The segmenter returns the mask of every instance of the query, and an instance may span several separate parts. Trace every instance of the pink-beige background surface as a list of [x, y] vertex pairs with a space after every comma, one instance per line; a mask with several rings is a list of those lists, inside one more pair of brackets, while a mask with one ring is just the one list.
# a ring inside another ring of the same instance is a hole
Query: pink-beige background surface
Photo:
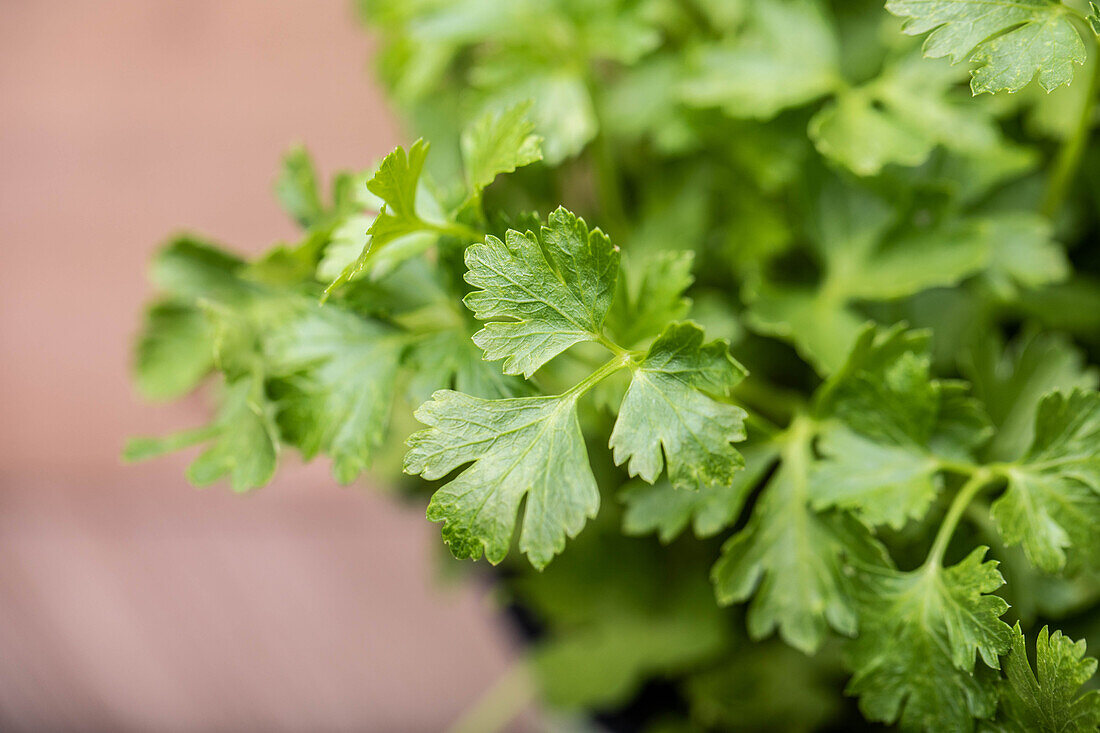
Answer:
[[325, 175], [338, 168], [363, 168], [403, 139], [368, 69], [372, 42], [355, 21], [348, 0], [0, 0], [0, 476], [0, 730], [434, 731], [443, 729], [507, 668], [512, 644], [484, 588], [434, 583], [432, 564], [439, 537], [418, 506], [401, 505], [370, 486], [336, 487], [324, 465], [286, 465], [273, 486], [243, 498], [218, 487], [196, 492], [181, 478], [187, 455], [137, 467], [121, 467], [117, 457], [125, 435], [183, 428], [206, 418], [202, 396], [171, 406], [149, 407], [137, 398], [128, 381], [130, 346], [149, 287], [144, 276], [149, 255], [166, 236], [184, 226], [251, 253], [295, 232], [271, 196], [278, 158], [291, 143], [305, 142]]

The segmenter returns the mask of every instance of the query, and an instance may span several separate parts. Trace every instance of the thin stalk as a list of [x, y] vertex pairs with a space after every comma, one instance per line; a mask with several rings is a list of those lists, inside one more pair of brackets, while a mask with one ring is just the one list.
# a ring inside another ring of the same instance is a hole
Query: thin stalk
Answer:
[[426, 227], [440, 234], [477, 242], [481, 241], [485, 238], [485, 233], [464, 224], [457, 222], [449, 222], [445, 223], [425, 223]]
[[757, 412], [743, 406], [742, 407], [748, 414], [745, 420], [746, 425], [762, 433], [769, 439], [773, 438], [782, 434], [784, 430], [766, 417]]
[[[1041, 212], [1046, 216], [1052, 218], [1060, 211], [1070, 186], [1074, 181], [1081, 163], [1082, 153], [1090, 133], [1093, 113], [1097, 94], [1100, 89], [1100, 48], [1095, 41], [1092, 45], [1092, 66], [1085, 94], [1085, 99], [1071, 136], [1064, 143], [1057, 156], [1047, 187], [1042, 204]], [[1085, 36], [1095, 38], [1090, 30]]]
[[985, 469], [977, 469], [963, 485], [954, 498], [938, 530], [931, 548], [923, 566], [925, 568], [941, 566], [949, 542], [953, 535], [956, 528], [967, 507], [980, 492], [989, 485], [994, 477], [993, 473]]
[[617, 168], [605, 135], [601, 130], [592, 144], [592, 156], [595, 170], [597, 194], [604, 224], [610, 231], [613, 237], [625, 237], [628, 231], [628, 221], [621, 193]]
[[609, 350], [614, 354], [621, 357], [628, 355], [632, 356], [636, 353], [622, 347], [617, 344], [603, 334], [597, 334], [596, 342]]
[[590, 99], [597, 116], [597, 134], [590, 144], [589, 151], [595, 177], [596, 192], [600, 209], [602, 227], [614, 238], [627, 236], [629, 229], [629, 221], [623, 201], [618, 168], [608, 141], [603, 120], [599, 118], [600, 108], [597, 85], [590, 74], [587, 86]]
[[534, 698], [534, 688], [526, 666], [521, 662], [516, 662], [500, 676], [488, 690], [447, 729], [447, 733], [495, 733], [502, 730], [531, 704]]
[[623, 354], [618, 355], [607, 362], [583, 380], [567, 390], [565, 394], [576, 394], [578, 397], [584, 394], [599, 382], [630, 364], [632, 358], [631, 354], [628, 352]]
[[799, 394], [773, 385], [760, 379], [750, 376], [738, 384], [732, 391], [732, 396], [735, 402], [750, 407], [756, 412], [766, 416], [778, 425], [786, 423], [795, 415], [805, 410], [805, 402]]

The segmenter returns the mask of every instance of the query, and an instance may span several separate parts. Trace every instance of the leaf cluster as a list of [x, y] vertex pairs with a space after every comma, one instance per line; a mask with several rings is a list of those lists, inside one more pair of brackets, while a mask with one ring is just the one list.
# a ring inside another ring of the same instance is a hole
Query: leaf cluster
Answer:
[[[137, 344], [136, 384], [151, 399], [177, 399], [217, 375], [211, 424], [164, 438], [133, 439], [125, 453], [134, 460], [203, 443], [187, 475], [199, 486], [226, 479], [237, 492], [268, 484], [285, 449], [327, 458], [341, 484], [371, 470], [421, 498], [454, 557], [499, 563], [498, 586], [536, 622], [530, 664], [548, 706], [632, 721], [635, 730], [858, 730], [877, 723], [918, 731], [1090, 731], [1100, 726], [1100, 704], [1085, 647], [1100, 643], [1100, 262], [1100, 181], [1092, 132], [1099, 78], [1096, 6], [1043, 0], [605, 0], [360, 0], [362, 13], [379, 37], [378, 76], [418, 140], [362, 171], [337, 174], [326, 193], [304, 149], [287, 154], [275, 190], [302, 236], [249, 260], [193, 235], [171, 240], [153, 260], [158, 293]], [[657, 712], [642, 704], [657, 683], [674, 702]]]

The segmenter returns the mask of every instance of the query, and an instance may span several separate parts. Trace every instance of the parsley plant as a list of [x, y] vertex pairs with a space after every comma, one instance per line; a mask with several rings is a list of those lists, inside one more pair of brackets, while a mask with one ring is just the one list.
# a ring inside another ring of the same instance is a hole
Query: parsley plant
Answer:
[[247, 492], [271, 481], [283, 450], [328, 457], [336, 481], [349, 484], [370, 468], [420, 498], [454, 556], [505, 564], [500, 590], [539, 621], [527, 664], [547, 707], [599, 713], [608, 726], [647, 731], [860, 729], [869, 721], [916, 731], [1097, 731], [1100, 704], [1083, 638], [1100, 642], [1100, 397], [1095, 359], [1100, 350], [1100, 146], [1093, 135], [1100, 75], [1098, 6], [1069, 0], [760, 0], [361, 0], [362, 11], [380, 40], [379, 76], [417, 140], [364, 171], [339, 174], [325, 193], [304, 149], [287, 154], [275, 190], [303, 235], [250, 261], [200, 237], [177, 237], [157, 254], [152, 274], [161, 294], [149, 309], [136, 354], [137, 385], [152, 399], [176, 399], [217, 374], [217, 409], [210, 425], [126, 446], [132, 460], [203, 443], [188, 478]]

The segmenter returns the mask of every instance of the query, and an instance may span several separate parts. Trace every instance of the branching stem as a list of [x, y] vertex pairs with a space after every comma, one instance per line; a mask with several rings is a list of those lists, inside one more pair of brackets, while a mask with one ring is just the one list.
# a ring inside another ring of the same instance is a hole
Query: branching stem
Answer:
[[961, 518], [967, 507], [980, 492], [990, 484], [995, 474], [987, 469], [980, 468], [974, 471], [955, 496], [939, 528], [923, 567], [937, 567], [941, 566], [948, 545]]

